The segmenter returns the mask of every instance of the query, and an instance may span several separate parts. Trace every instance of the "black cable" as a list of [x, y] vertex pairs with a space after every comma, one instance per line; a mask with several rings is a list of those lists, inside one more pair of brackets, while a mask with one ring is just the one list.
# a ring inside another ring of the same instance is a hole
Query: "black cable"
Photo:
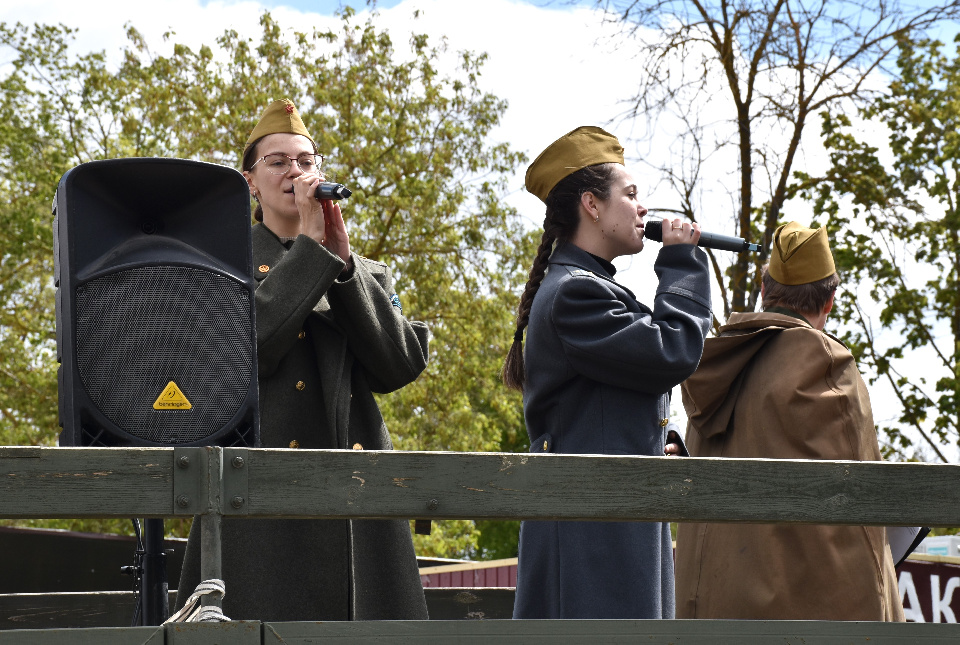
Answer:
[[141, 592], [143, 569], [143, 560], [145, 551], [139, 519], [135, 518], [130, 521], [132, 521], [136, 538], [136, 548], [133, 566], [125, 566], [120, 569], [122, 573], [134, 576], [133, 588], [135, 604], [135, 612], [131, 623], [131, 627], [139, 626], [143, 610], [143, 600]]

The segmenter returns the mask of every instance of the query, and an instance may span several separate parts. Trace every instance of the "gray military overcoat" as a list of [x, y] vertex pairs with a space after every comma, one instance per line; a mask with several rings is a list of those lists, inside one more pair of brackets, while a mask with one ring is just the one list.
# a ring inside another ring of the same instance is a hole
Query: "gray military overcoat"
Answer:
[[[407, 321], [400, 311], [387, 265], [354, 255], [354, 269], [348, 278], [338, 279], [345, 262], [308, 237], [300, 235], [288, 250], [270, 230], [259, 224], [252, 230], [255, 277], [262, 447], [278, 448], [386, 450], [393, 446], [372, 392], [391, 392], [415, 380], [427, 363], [428, 331], [424, 323]], [[422, 619], [428, 618], [408, 522], [389, 520], [232, 520], [223, 522], [224, 613], [231, 618], [269, 621], [322, 620]], [[178, 593], [181, 604], [199, 582], [199, 523], [195, 522], [188, 545]]]
[[[663, 456], [671, 390], [696, 370], [711, 319], [709, 278], [705, 253], [690, 245], [663, 246], [654, 267], [659, 279], [653, 310], [638, 302], [629, 289], [618, 284], [590, 255], [568, 242], [557, 247], [550, 258], [548, 271], [533, 302], [525, 347], [524, 413], [532, 452]], [[675, 617], [674, 575], [669, 524], [663, 523], [528, 521], [521, 526], [515, 618], [646, 619]]]

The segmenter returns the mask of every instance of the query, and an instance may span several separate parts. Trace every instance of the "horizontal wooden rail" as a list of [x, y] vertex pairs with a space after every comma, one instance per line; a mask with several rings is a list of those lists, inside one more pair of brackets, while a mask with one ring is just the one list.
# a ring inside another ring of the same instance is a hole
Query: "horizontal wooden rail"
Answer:
[[72, 448], [0, 447], [0, 518], [23, 518], [42, 519], [95, 517], [100, 518], [158, 517], [174, 515], [173, 486], [173, 448]]
[[579, 645], [583, 643], [643, 643], [649, 645], [765, 645], [772, 643], [787, 645], [897, 645], [919, 643], [926, 645], [956, 645], [959, 627], [954, 624], [925, 624], [795, 621], [675, 620], [478, 620], [442, 621], [301, 622], [277, 623], [242, 622], [177, 624], [158, 627], [0, 631], [0, 645], [200, 645], [277, 645], [315, 645], [320, 642], [329, 645], [432, 645], [498, 643], [523, 643], [527, 645]]
[[[0, 448], [0, 518], [158, 517], [205, 514], [202, 564], [207, 577], [220, 577], [219, 522], [221, 515], [252, 517], [348, 517], [726, 521], [872, 525], [960, 526], [960, 465], [554, 455], [193, 448]], [[162, 627], [0, 631], [0, 645], [46, 645], [59, 642], [108, 644], [191, 645], [216, 641], [222, 645], [261, 645], [265, 643], [436, 643], [493, 641], [556, 644], [588, 641], [724, 645], [776, 642], [832, 645], [843, 643], [957, 643], [957, 625], [913, 624], [733, 621], [448, 621], [398, 622], [243, 623], [171, 625]]]
[[0, 518], [164, 517], [217, 511], [229, 516], [264, 517], [314, 517], [614, 520], [731, 521], [787, 523], [960, 526], [960, 466], [907, 463], [630, 457], [535, 454], [222, 449], [222, 463], [213, 453], [221, 448], [0, 448]]
[[362, 645], [388, 642], [392, 645], [446, 645], [450, 643], [522, 643], [526, 645], [547, 645], [597, 643], [641, 643], [655, 645], [766, 645], [773, 643], [788, 645], [901, 645], [908, 643], [956, 645], [958, 625], [800, 621], [668, 620], [546, 620], [524, 621], [484, 620], [482, 621], [271, 623], [264, 623], [264, 643], [276, 642], [286, 645], [304, 645], [322, 642], [326, 645]]
[[[132, 591], [101, 591], [97, 592], [0, 594], [0, 634], [10, 630], [103, 627], [124, 627], [130, 624], [137, 603]], [[459, 588], [442, 587], [424, 589], [430, 620], [509, 619], [513, 616], [514, 588]], [[169, 607], [175, 606], [175, 591], [170, 591]]]

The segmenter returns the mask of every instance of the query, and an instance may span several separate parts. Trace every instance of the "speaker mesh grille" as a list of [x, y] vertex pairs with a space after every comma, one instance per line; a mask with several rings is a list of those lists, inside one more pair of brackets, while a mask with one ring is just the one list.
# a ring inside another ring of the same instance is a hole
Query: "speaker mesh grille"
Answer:
[[[253, 371], [249, 291], [237, 282], [205, 270], [176, 266], [139, 267], [96, 278], [76, 289], [77, 314], [76, 337], [78, 371], [86, 392], [102, 414], [124, 431], [138, 438], [160, 444], [194, 443], [218, 432], [239, 410], [247, 394]], [[157, 410], [152, 406], [171, 380], [176, 384], [193, 407], [188, 410]]]

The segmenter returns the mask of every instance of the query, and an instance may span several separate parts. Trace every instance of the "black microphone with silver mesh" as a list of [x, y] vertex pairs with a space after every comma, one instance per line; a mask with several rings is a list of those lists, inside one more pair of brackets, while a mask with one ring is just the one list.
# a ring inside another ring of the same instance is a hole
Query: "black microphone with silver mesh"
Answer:
[[[742, 238], [709, 233], [701, 231], [698, 246], [712, 249], [738, 252], [743, 251], [759, 252], [762, 248], [757, 244], [749, 243]], [[644, 237], [662, 243], [662, 220], [650, 220], [644, 224]]]
[[352, 191], [342, 184], [331, 182], [321, 182], [317, 187], [315, 193], [316, 199], [320, 200], [324, 199], [335, 200], [345, 199], [351, 196]]

